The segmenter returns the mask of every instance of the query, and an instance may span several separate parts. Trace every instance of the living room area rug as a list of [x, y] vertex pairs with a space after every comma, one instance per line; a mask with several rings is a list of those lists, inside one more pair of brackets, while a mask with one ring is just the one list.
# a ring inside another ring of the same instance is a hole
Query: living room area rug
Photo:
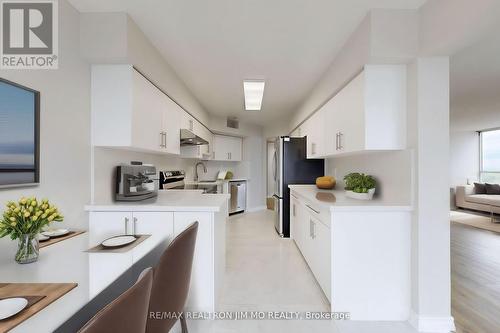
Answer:
[[458, 223], [466, 225], [495, 232], [500, 234], [500, 223], [492, 223], [489, 216], [471, 213], [460, 211], [450, 211], [450, 221], [453, 223]]

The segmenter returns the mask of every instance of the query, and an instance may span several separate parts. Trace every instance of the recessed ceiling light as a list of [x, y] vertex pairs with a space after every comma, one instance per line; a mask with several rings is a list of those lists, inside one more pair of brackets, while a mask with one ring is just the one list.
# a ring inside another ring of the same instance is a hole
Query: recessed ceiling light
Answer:
[[245, 110], [250, 111], [256, 111], [261, 110], [262, 103], [265, 84], [264, 80], [244, 80], [243, 83], [244, 88], [245, 104]]

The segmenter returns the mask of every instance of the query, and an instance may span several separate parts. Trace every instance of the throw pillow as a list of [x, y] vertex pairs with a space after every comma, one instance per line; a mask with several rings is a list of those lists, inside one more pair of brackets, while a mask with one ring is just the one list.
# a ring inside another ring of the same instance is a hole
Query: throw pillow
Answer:
[[486, 183], [485, 185], [486, 189], [486, 193], [489, 194], [495, 194], [500, 195], [500, 185], [498, 184], [490, 184]]
[[477, 194], [487, 194], [486, 185], [481, 183], [474, 183], [474, 193]]

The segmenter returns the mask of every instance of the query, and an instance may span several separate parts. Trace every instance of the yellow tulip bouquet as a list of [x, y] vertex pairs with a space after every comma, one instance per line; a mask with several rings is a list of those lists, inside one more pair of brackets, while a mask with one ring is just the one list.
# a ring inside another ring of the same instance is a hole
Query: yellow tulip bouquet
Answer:
[[[28, 256], [28, 262], [35, 261], [38, 257], [38, 242], [37, 235], [41, 232], [43, 228], [55, 221], [62, 221], [63, 217], [55, 206], [50, 204], [48, 199], [38, 200], [34, 197], [28, 198], [23, 197], [17, 202], [10, 201], [6, 203], [6, 208], [0, 221], [0, 238], [8, 236], [13, 240], [19, 239], [19, 246], [15, 261], [24, 262]], [[31, 261], [30, 257], [36, 257]]]

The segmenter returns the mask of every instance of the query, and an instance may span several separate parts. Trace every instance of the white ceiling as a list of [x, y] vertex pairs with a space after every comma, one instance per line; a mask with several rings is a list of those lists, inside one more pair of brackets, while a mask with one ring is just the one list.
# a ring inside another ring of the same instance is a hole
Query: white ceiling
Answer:
[[[417, 8], [427, 0], [180, 0], [69, 0], [80, 11], [103, 12], [124, 11], [128, 13], [162, 54], [209, 113], [220, 115], [229, 115], [263, 125], [278, 119], [282, 120], [295, 109], [308, 94], [332, 61], [340, 48], [371, 8]], [[244, 111], [243, 88], [242, 83], [243, 79], [265, 79], [266, 83], [262, 111]]]

